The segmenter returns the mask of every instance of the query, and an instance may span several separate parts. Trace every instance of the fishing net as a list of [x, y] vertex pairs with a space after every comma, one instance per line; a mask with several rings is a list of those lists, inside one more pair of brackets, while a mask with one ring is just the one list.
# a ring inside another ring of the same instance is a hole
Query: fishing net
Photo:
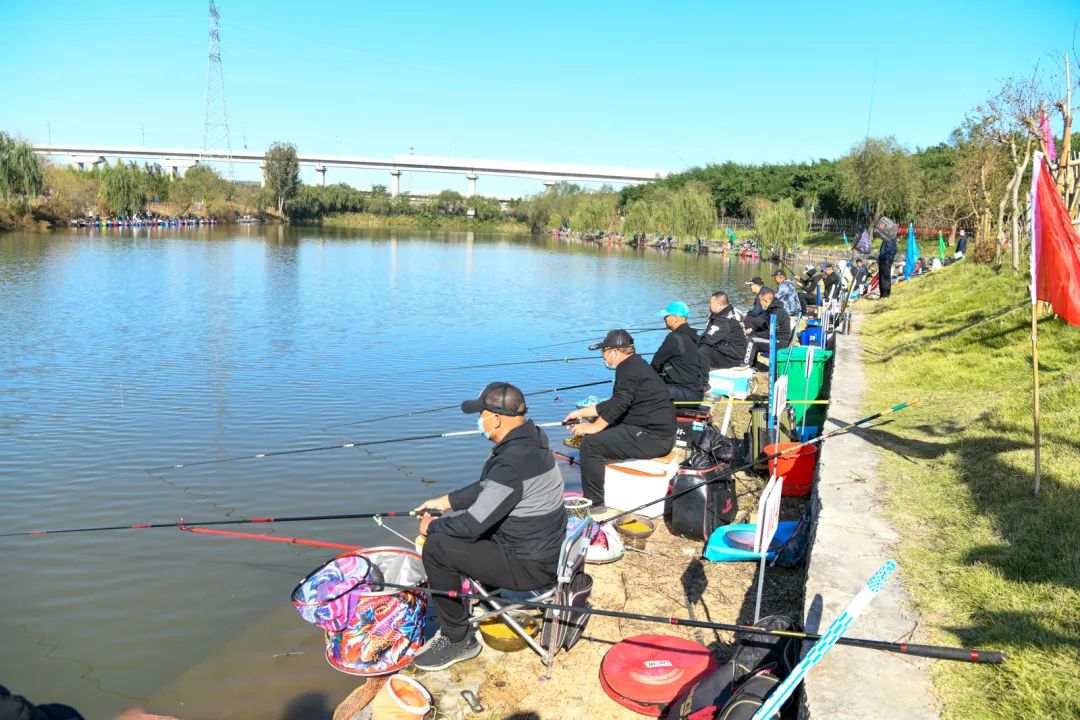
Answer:
[[302, 580], [295, 588], [291, 597], [294, 606], [304, 620], [326, 631], [340, 631], [347, 628], [356, 608], [365, 592], [369, 592], [383, 580], [382, 572], [364, 556], [356, 554], [346, 554], [338, 557], [318, 568]]
[[592, 505], [592, 501], [587, 498], [575, 496], [564, 497], [564, 506], [569, 517], [585, 519], [589, 517], [589, 510]]

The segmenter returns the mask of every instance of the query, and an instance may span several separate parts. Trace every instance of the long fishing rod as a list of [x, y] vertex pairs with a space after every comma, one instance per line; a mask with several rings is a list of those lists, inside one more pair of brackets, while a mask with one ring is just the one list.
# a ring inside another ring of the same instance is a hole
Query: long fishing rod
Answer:
[[[150, 473], [230, 462], [309, 453], [341, 449], [435, 439], [477, 435], [482, 434], [479, 429], [470, 430], [428, 434], [359, 442], [349, 442], [316, 447], [258, 453], [250, 455], [239, 456], [163, 466], [146, 469], [146, 472]], [[545, 423], [538, 423], [537, 427], [553, 427], [568, 424], [560, 421]]]
[[[460, 403], [395, 414], [328, 426], [329, 428], [353, 426], [387, 420], [437, 412], [460, 408]], [[526, 397], [539, 395], [612, 383], [612, 379], [559, 387], [522, 393]]]
[[898, 412], [917, 403], [919, 400], [911, 400], [897, 405], [846, 425], [787, 449], [766, 456], [726, 471], [718, 476], [691, 485], [681, 490], [650, 501], [630, 510], [624, 511], [602, 521], [602, 524], [611, 524], [618, 520], [643, 510], [659, 502], [671, 500], [694, 491], [708, 484], [714, 483], [727, 478], [738, 472], [750, 469], [760, 464], [793, 452], [800, 451], [804, 445], [811, 445], [820, 443], [827, 439], [873, 421], [890, 414]]
[[[535, 346], [528, 348], [529, 351], [549, 348], [595, 341], [595, 335], [590, 337]], [[627, 331], [636, 334], [642, 334], [650, 332], [664, 331], [669, 329], [666, 327], [651, 327], [647, 328], [639, 328], [627, 329]]]
[[[782, 637], [810, 641], [820, 640], [822, 636], [814, 633], [764, 628], [759, 626], [708, 622], [685, 618], [657, 616], [587, 607], [521, 600], [513, 602], [515, 606], [595, 615], [746, 634]], [[982, 664], [1001, 664], [1008, 656], [999, 651], [891, 642], [857, 638], [842, 637], [836, 642], [846, 645], [915, 656]], [[303, 539], [206, 529], [181, 525], [179, 529], [189, 532], [291, 544], [319, 546], [356, 551], [364, 548]], [[442, 591], [420, 586], [396, 584], [384, 581], [373, 583], [373, 589], [390, 588], [458, 599], [465, 598], [480, 600], [490, 599], [483, 595], [460, 591]]]
[[436, 368], [420, 372], [444, 372], [471, 369], [514, 366], [549, 363], [569, 363], [577, 361], [594, 360], [598, 360], [598, 356], [592, 355], [591, 356], [555, 358], [536, 360], [478, 364], [445, 368]]
[[[772, 629], [749, 625], [707, 622], [693, 619], [650, 615], [588, 607], [522, 600], [514, 600], [513, 605], [532, 609], [553, 610], [570, 613], [580, 613], [625, 619], [746, 634], [782, 637], [810, 641], [819, 641], [824, 636], [814, 633]], [[930, 658], [982, 664], [1002, 664], [1008, 656], [1000, 651], [900, 643], [858, 638], [842, 637], [836, 643], [852, 646]], [[456, 599], [464, 598], [482, 600], [490, 598], [481, 594], [450, 590], [444, 591], [412, 585], [403, 585], [373, 579], [373, 590], [388, 588]]]
[[[420, 372], [441, 372], [461, 370], [483, 368], [514, 366], [548, 363], [570, 363], [579, 361], [596, 360], [600, 360], [599, 356], [593, 355], [592, 356], [559, 358], [525, 361], [519, 361], [499, 363], [480, 364], [454, 367], [448, 368], [438, 368]], [[636, 353], [644, 357], [655, 353], [647, 352], [645, 353]]]
[[[787, 400], [787, 404], [792, 405], [801, 404], [810, 405], [827, 404], [831, 401], [824, 398], [824, 400]], [[672, 401], [676, 405], [695, 405], [710, 404], [714, 401], [711, 399], [704, 399], [701, 401]], [[734, 404], [744, 404], [748, 405], [764, 403], [764, 400], [744, 399], [731, 399], [730, 402]], [[728, 400], [722, 401], [726, 404]]]
[[[216, 525], [264, 524], [334, 520], [400, 517], [419, 517], [422, 513], [410, 511], [396, 511], [343, 514], [272, 517], [263, 517], [243, 519], [188, 522], [181, 519], [176, 522], [160, 523], [140, 523], [121, 525], [73, 528], [2, 533], [0, 537], [7, 537], [52, 534], [75, 533], [137, 529], [179, 528], [184, 529]], [[430, 514], [442, 514], [438, 511], [429, 510]]]

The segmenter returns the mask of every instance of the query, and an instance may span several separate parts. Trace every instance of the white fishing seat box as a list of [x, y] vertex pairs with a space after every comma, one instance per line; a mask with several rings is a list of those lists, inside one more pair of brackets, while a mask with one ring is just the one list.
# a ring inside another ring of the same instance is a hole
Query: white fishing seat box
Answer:
[[619, 510], [631, 510], [652, 500], [657, 500], [636, 513], [652, 518], [660, 517], [663, 513], [664, 501], [671, 480], [678, 470], [679, 461], [675, 450], [664, 456], [650, 459], [627, 460], [605, 464], [604, 495], [607, 507]]
[[728, 369], [719, 369], [711, 370], [709, 374], [709, 393], [714, 396], [731, 397], [735, 399], [746, 399], [749, 395], [754, 372], [752, 368], [732, 368]]

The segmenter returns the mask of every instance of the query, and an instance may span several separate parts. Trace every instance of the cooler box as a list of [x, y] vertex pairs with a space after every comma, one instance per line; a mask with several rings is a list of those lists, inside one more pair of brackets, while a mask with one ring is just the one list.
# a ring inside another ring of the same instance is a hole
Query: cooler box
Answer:
[[[788, 376], [787, 400], [791, 401], [820, 399], [826, 365], [833, 355], [832, 351], [806, 347], [781, 348], [777, 352], [777, 372]], [[796, 424], [800, 424], [805, 413], [812, 405], [792, 403]], [[809, 369], [807, 365], [807, 357], [812, 349], [813, 354]]]
[[605, 469], [604, 491], [605, 505], [618, 510], [631, 510], [650, 501], [656, 501], [635, 513], [652, 518], [657, 518], [663, 514], [664, 502], [671, 481], [678, 469], [679, 464], [674, 449], [669, 455], [652, 459], [629, 460], [606, 464]]
[[677, 424], [675, 448], [686, 448], [693, 444], [701, 434], [707, 425], [712, 422], [712, 417], [710, 412], [706, 410], [694, 410], [682, 408], [677, 411]]
[[732, 368], [711, 370], [709, 374], [709, 394], [717, 396], [731, 397], [735, 399], [746, 399], [749, 395], [754, 372], [752, 368]]

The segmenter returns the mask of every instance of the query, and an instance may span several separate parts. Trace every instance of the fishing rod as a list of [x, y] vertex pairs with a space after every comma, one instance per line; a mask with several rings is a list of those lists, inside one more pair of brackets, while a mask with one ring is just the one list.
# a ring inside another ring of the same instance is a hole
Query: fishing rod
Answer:
[[[816, 633], [772, 629], [751, 625], [717, 623], [685, 618], [659, 616], [554, 603], [514, 600], [512, 604], [516, 607], [595, 615], [625, 619], [746, 634], [782, 637], [808, 641], [820, 641], [823, 636]], [[841, 637], [836, 643], [862, 648], [880, 650], [915, 656], [982, 664], [1002, 664], [1008, 656], [1000, 651], [891, 642], [858, 638]], [[389, 588], [457, 599], [491, 600], [487, 595], [454, 590], [444, 591], [413, 585], [396, 584], [372, 578], [372, 589]]]
[[[381, 421], [437, 412], [447, 410], [460, 408], [460, 402], [451, 405], [447, 405], [409, 412], [395, 414], [328, 426], [329, 428], [353, 426]], [[523, 397], [527, 397], [606, 384], [611, 384], [612, 379], [559, 387], [523, 393]]]
[[[150, 529], [175, 528], [186, 529], [214, 525], [263, 524], [317, 521], [398, 517], [419, 517], [422, 513], [410, 510], [366, 513], [318, 515], [275, 517], [263, 517], [244, 519], [186, 522], [182, 518], [176, 522], [162, 523], [139, 523], [123, 525], [42, 530], [2, 533], [0, 537], [7, 537], [52, 534], [75, 533], [137, 529]], [[428, 510], [430, 514], [441, 514], [440, 511]]]
[[[595, 336], [591, 337], [541, 345], [528, 348], [529, 351], [541, 349], [595, 341]], [[627, 329], [627, 332], [631, 332], [638, 334], [668, 330], [668, 327], [651, 327], [647, 328], [637, 328]]]
[[[316, 447], [258, 453], [250, 455], [239, 456], [163, 466], [146, 469], [145, 472], [150, 473], [230, 462], [309, 453], [332, 450], [435, 439], [477, 435], [482, 434], [479, 429], [470, 430], [428, 434], [359, 442], [350, 442]], [[538, 423], [537, 427], [552, 427], [570, 424], [561, 421]]]
[[570, 357], [523, 361], [519, 361], [496, 363], [479, 364], [426, 370], [426, 372], [442, 372], [471, 369], [514, 366], [549, 363], [569, 363], [577, 361], [591, 360], [595, 360], [599, 359], [596, 355], [581, 357]]
[[[830, 400], [825, 399], [823, 400], [787, 400], [787, 404], [792, 405], [798, 404], [815, 405], [821, 404], [822, 405], [828, 404]], [[676, 405], [693, 405], [712, 404], [714, 400], [708, 399], [704, 399], [701, 401], [672, 401]], [[736, 399], [729, 400], [734, 404], [745, 404], [750, 405], [764, 403], [764, 400], [744, 399], [742, 400]]]
[[309, 546], [351, 551], [363, 550], [363, 547], [335, 543], [331, 543], [306, 539], [248, 533], [220, 530], [215, 530], [207, 528], [178, 525], [179, 530], [187, 532], [247, 539], [252, 539], [289, 544]]
[[900, 411], [917, 403], [919, 400], [911, 400], [891, 407], [887, 409], [853, 422], [787, 449], [766, 456], [726, 471], [718, 476], [688, 486], [681, 490], [650, 501], [630, 510], [624, 511], [602, 521], [602, 524], [611, 524], [618, 520], [643, 510], [657, 503], [671, 500], [694, 491], [706, 485], [714, 483], [727, 478], [738, 472], [748, 470], [760, 464], [777, 458], [790, 453], [800, 451], [804, 445], [812, 445], [820, 443], [827, 439], [883, 417]]

